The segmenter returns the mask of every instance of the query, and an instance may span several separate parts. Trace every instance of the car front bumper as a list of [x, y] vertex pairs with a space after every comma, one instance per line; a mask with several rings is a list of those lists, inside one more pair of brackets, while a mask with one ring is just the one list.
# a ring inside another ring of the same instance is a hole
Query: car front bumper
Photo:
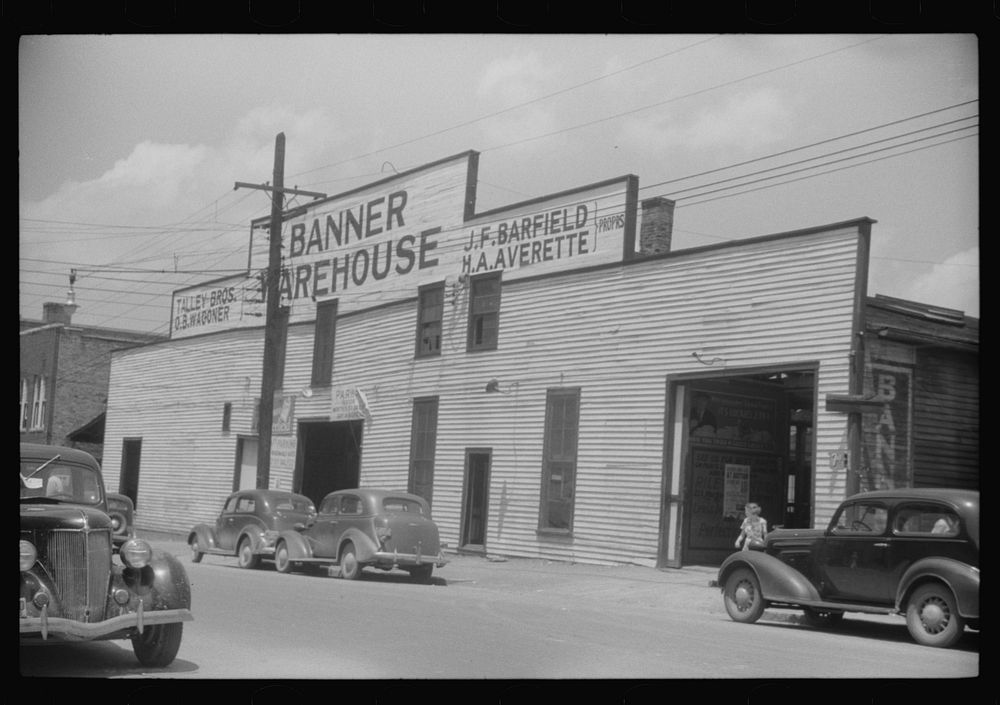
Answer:
[[178, 609], [146, 611], [142, 610], [125, 614], [95, 623], [85, 623], [70, 619], [48, 616], [46, 607], [39, 617], [20, 617], [20, 632], [21, 636], [40, 635], [43, 640], [51, 638], [66, 641], [82, 641], [99, 639], [118, 633], [134, 629], [141, 633], [147, 626], [189, 621], [193, 621], [193, 615], [189, 609]]

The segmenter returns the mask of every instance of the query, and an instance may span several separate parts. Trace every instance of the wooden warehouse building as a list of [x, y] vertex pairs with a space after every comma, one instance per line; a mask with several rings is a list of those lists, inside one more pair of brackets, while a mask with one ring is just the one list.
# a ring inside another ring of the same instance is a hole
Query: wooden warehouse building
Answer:
[[[282, 330], [266, 484], [302, 492], [317, 502], [329, 491], [361, 485], [411, 490], [428, 498], [449, 550], [583, 562], [667, 567], [718, 562], [732, 550], [743, 503], [756, 500], [772, 525], [821, 526], [845, 495], [873, 483], [978, 484], [978, 328], [955, 311], [906, 327], [905, 303], [866, 296], [871, 220], [867, 218], [683, 250], [671, 249], [673, 202], [659, 197], [639, 202], [637, 177], [630, 175], [477, 214], [475, 207], [478, 153], [468, 151], [287, 212], [282, 226]], [[141, 529], [181, 532], [215, 518], [228, 492], [257, 484], [258, 413], [264, 343], [263, 278], [268, 268], [268, 220], [251, 223], [247, 273], [174, 292], [171, 339], [113, 353], [105, 439], [105, 466], [136, 503]], [[975, 423], [974, 435], [963, 436], [962, 457], [936, 472], [946, 435], [923, 441], [937, 385], [957, 384], [950, 422]], [[906, 399], [879, 397], [887, 383], [872, 366], [908, 384]], [[926, 381], [921, 365], [956, 361], [955, 373]], [[880, 412], [892, 405], [896, 415], [890, 444]], [[926, 347], [925, 323], [951, 331]]]

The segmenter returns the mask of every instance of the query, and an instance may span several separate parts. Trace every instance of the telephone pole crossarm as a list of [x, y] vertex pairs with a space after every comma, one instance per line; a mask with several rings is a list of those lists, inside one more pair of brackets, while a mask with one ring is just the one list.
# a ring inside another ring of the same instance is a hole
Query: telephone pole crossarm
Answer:
[[283, 196], [288, 194], [295, 195], [310, 196], [316, 199], [324, 198], [328, 195], [324, 193], [303, 190], [292, 188], [274, 187], [264, 184], [253, 184], [245, 182], [236, 182], [234, 186], [234, 190], [241, 188], [249, 188], [274, 192], [280, 192]]

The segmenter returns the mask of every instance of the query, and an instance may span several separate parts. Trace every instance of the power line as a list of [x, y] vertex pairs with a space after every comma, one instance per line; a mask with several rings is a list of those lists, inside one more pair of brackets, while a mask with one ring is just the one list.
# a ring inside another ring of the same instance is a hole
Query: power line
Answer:
[[678, 101], [730, 86], [781, 70], [863, 45], [882, 38], [882, 36], [872, 38], [844, 47], [832, 50], [738, 78], [662, 101], [565, 128], [485, 149], [481, 152], [495, 151], [591, 126], [644, 111]]
[[312, 173], [324, 169], [336, 167], [352, 161], [404, 146], [433, 137], [495, 117], [556, 96], [564, 94], [606, 79], [635, 69], [721, 38], [721, 35], [716, 35], [675, 50], [660, 55], [551, 93], [509, 106], [500, 110], [443, 129], [337, 162], [294, 174], [292, 178]]

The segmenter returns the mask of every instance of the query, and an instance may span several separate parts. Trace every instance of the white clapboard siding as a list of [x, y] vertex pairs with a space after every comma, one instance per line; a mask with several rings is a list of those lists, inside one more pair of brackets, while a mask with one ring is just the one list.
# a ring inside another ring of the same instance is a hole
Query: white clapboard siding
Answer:
[[[846, 485], [842, 470], [832, 470], [827, 459], [844, 440], [845, 416], [824, 411], [825, 395], [847, 393], [859, 238], [854, 225], [830, 231], [745, 243], [621, 265], [505, 283], [502, 291], [499, 346], [495, 351], [466, 354], [467, 289], [452, 306], [446, 303], [442, 354], [436, 358], [415, 360], [416, 300], [341, 316], [336, 328], [333, 386], [364, 389], [373, 418], [363, 434], [361, 484], [402, 488], [407, 486], [413, 398], [439, 396], [432, 510], [445, 542], [454, 547], [459, 542], [466, 447], [492, 448], [486, 548], [494, 553], [586, 562], [628, 562], [654, 566], [659, 547], [667, 376], [706, 372], [692, 354], [723, 359], [728, 369], [817, 363], [815, 494], [817, 521], [824, 520], [843, 496]], [[249, 432], [247, 410], [260, 389], [261, 336], [260, 328], [152, 346], [114, 357], [106, 455], [112, 467], [120, 465], [121, 438], [143, 437], [140, 495], [142, 526], [164, 530], [213, 518], [232, 484], [236, 432]], [[555, 539], [537, 534], [547, 388], [581, 387], [579, 448], [572, 538]], [[283, 391], [292, 394], [309, 386], [313, 344], [313, 324], [299, 323], [289, 328]], [[312, 397], [296, 397], [295, 419], [327, 417], [330, 393], [315, 389]], [[272, 458], [272, 479], [291, 483], [295, 452]], [[220, 433], [223, 402], [234, 401], [233, 431], [228, 437]], [[505, 394], [485, 394], [486, 383], [495, 377]]]
[[[123, 438], [142, 439], [138, 492], [137, 525], [152, 530], [185, 531], [197, 522], [214, 521], [225, 497], [231, 492], [234, 472], [237, 433], [250, 434], [255, 400], [259, 392], [263, 345], [259, 330], [242, 330], [218, 335], [172, 341], [113, 353], [105, 434], [104, 467], [113, 479], [120, 473]], [[233, 403], [230, 434], [222, 433], [223, 406], [227, 402]]]

